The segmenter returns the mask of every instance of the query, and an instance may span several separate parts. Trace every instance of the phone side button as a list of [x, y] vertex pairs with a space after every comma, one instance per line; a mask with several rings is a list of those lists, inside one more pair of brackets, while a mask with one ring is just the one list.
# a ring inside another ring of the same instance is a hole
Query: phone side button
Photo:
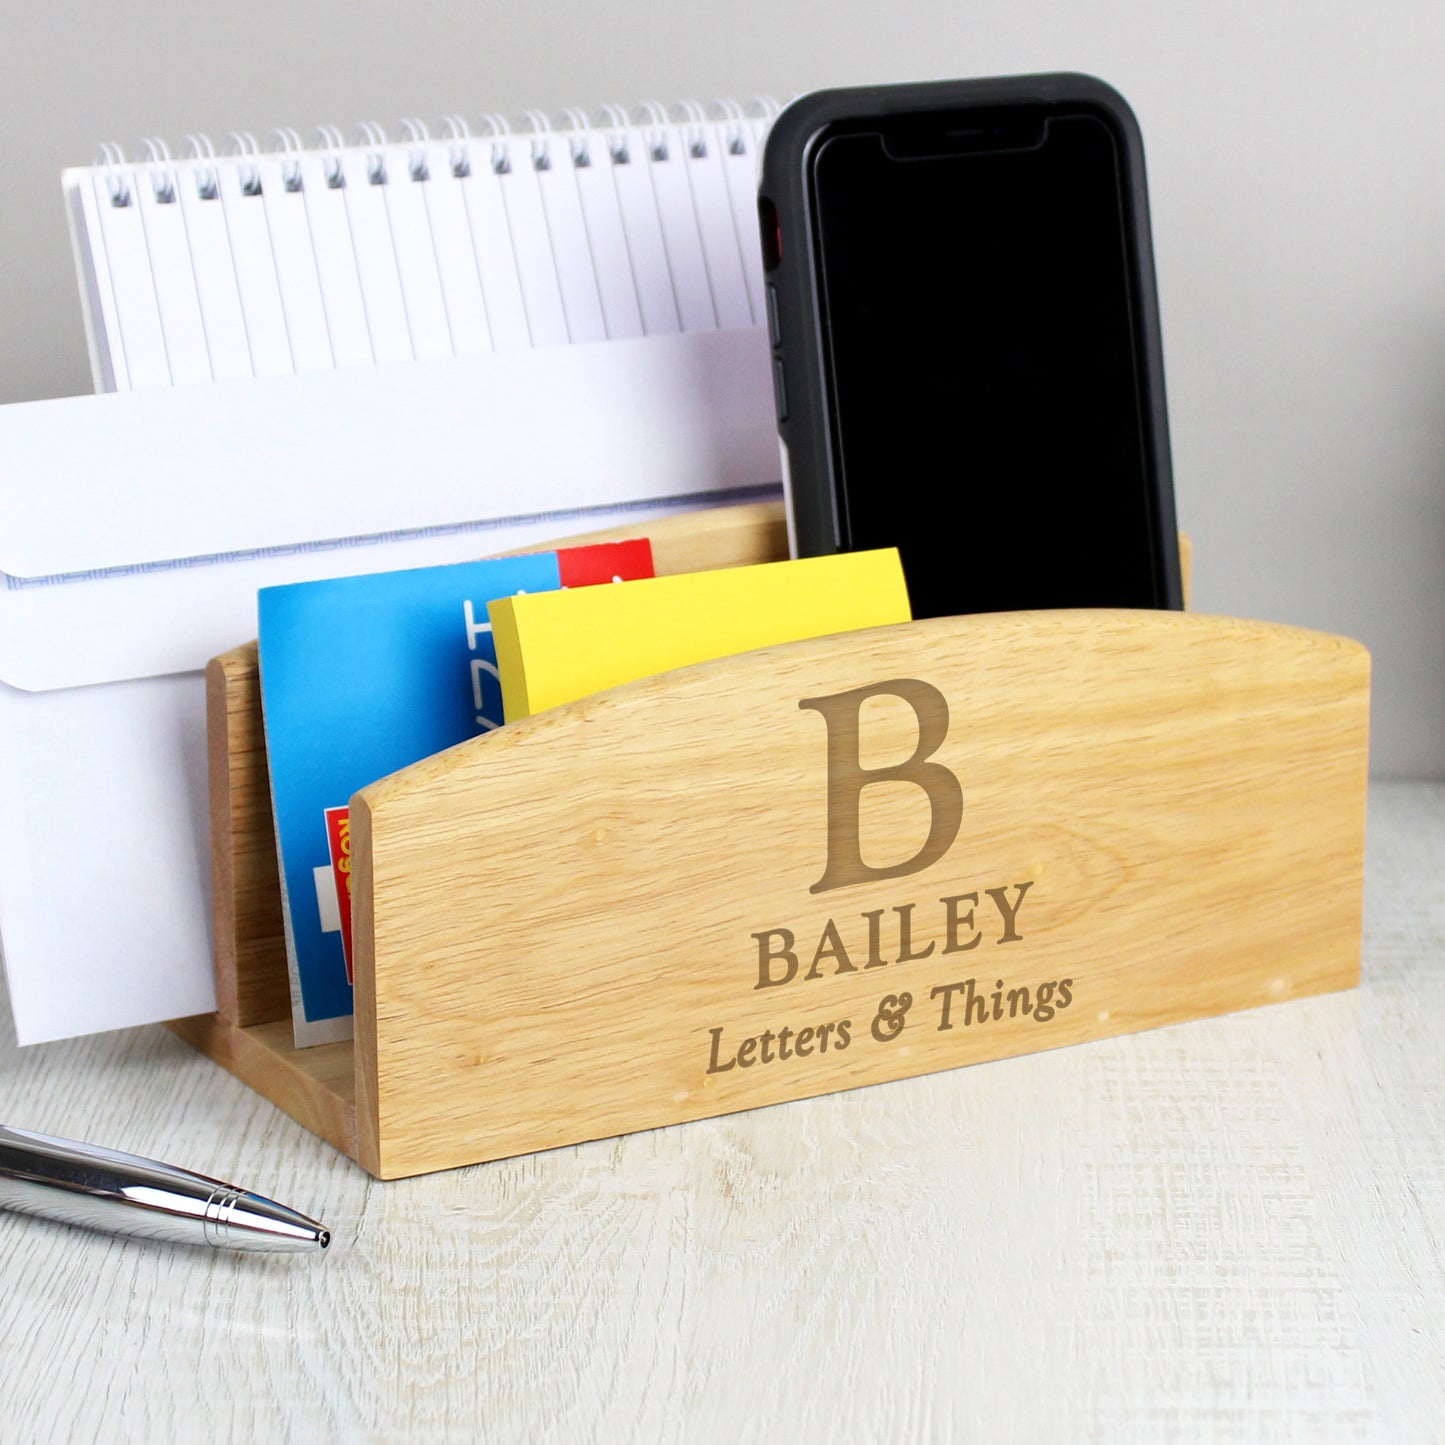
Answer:
[[786, 423], [788, 417], [788, 410], [784, 368], [781, 359], [774, 358], [773, 365], [773, 374], [775, 399], [778, 424]]
[[766, 283], [766, 300], [767, 318], [771, 345], [775, 349], [781, 345], [781, 336], [777, 294], [776, 287], [771, 283]]

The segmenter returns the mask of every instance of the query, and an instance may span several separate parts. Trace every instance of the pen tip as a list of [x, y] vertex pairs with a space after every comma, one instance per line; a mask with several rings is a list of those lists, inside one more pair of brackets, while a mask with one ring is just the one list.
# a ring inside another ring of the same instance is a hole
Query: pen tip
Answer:
[[330, 1231], [323, 1228], [318, 1231], [317, 1240], [317, 1244], [321, 1250], [326, 1250], [329, 1246], [331, 1239]]

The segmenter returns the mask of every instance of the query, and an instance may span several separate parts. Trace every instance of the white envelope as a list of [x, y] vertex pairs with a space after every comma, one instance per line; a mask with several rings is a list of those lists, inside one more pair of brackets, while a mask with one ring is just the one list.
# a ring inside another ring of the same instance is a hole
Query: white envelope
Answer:
[[215, 1007], [211, 962], [203, 670], [209, 658], [255, 636], [255, 591], [280, 582], [457, 561], [625, 522], [672, 511], [777, 493], [779, 465], [766, 335], [755, 328], [600, 342], [460, 360], [216, 383], [0, 407], [0, 935], [18, 1039], [24, 1044], [205, 1012]]

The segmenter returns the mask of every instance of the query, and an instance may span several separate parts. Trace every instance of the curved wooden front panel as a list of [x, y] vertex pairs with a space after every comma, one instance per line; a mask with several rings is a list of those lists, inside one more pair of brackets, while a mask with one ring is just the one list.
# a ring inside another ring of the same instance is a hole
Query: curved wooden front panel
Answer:
[[418, 1173], [1045, 1048], [1352, 985], [1358, 979], [1370, 665], [1363, 647], [1338, 637], [1253, 622], [1173, 613], [1052, 612], [939, 619], [764, 650], [650, 679], [511, 725], [379, 782], [355, 798], [358, 1118], [361, 1162], [383, 1178]]

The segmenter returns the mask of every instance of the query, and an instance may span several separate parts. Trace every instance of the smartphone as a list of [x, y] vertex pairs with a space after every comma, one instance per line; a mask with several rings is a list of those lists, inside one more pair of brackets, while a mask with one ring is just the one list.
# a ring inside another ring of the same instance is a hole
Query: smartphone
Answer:
[[774, 121], [765, 147], [758, 200], [791, 548], [795, 557], [891, 545], [900, 549], [915, 617], [1054, 607], [1180, 608], [1182, 597], [1158, 313], [1141, 138], [1134, 114], [1117, 91], [1091, 76], [1047, 75], [822, 91], [794, 100]]

